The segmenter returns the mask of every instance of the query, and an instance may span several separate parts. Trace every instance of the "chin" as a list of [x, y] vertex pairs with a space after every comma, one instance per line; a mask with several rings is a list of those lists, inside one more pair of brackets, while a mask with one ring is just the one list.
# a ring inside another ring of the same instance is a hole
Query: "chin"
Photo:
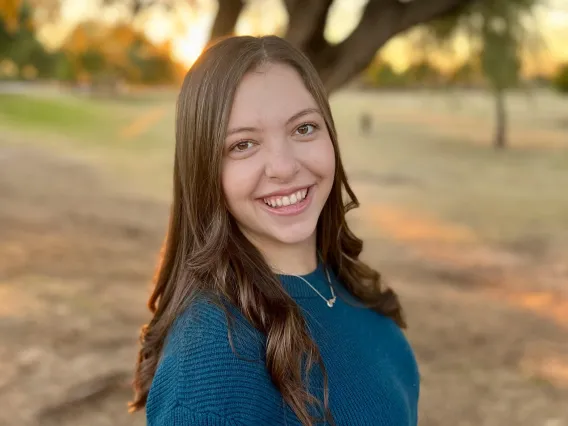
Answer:
[[279, 242], [283, 244], [288, 244], [292, 245], [302, 243], [309, 239], [313, 237], [316, 231], [316, 225], [310, 226], [303, 225], [301, 226], [291, 227], [285, 230], [279, 229], [269, 233], [270, 237], [274, 240]]

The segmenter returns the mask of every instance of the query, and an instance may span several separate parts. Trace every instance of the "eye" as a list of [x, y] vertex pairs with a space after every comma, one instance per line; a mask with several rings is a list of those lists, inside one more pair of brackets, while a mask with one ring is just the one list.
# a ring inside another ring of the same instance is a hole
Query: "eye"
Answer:
[[316, 124], [312, 123], [305, 123], [301, 125], [296, 129], [297, 133], [302, 136], [307, 136], [311, 134], [316, 130], [318, 126]]
[[255, 144], [251, 141], [241, 141], [237, 143], [231, 148], [231, 151], [240, 152], [244, 152], [252, 147]]

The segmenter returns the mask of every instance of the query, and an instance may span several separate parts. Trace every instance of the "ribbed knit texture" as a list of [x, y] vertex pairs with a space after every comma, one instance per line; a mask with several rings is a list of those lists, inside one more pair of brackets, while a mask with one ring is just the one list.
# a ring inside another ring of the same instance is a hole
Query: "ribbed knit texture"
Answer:
[[[253, 426], [268, 425], [297, 426], [302, 425], [272, 382], [264, 364], [265, 338], [232, 307], [232, 312], [236, 317], [231, 330], [236, 355], [231, 349], [225, 315], [221, 309], [205, 300], [192, 305], [176, 321], [170, 332], [149, 394], [146, 410], [148, 426]], [[330, 406], [337, 426], [417, 426], [417, 409], [419, 393], [419, 373], [413, 353], [404, 335], [392, 320], [363, 307], [351, 305], [360, 304], [331, 274], [333, 287], [338, 297], [333, 309], [303, 281], [295, 276], [281, 275], [280, 279], [284, 287], [300, 306], [308, 324], [309, 331], [320, 349], [328, 373]], [[325, 298], [331, 298], [331, 293], [322, 264], [315, 271], [304, 276]], [[310, 379], [310, 391], [323, 401], [323, 382], [318, 368], [314, 367]]]

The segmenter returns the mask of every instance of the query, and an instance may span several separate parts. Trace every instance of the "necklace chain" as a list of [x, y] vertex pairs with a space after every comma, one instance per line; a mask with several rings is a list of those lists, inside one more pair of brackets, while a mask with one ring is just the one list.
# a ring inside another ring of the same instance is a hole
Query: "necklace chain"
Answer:
[[329, 299], [325, 298], [310, 282], [301, 276], [300, 275], [292, 274], [288, 274], [290, 275], [300, 279], [310, 286], [326, 303], [329, 308], [333, 307], [336, 301], [336, 296], [333, 288], [331, 284], [331, 280], [330, 275], [328, 271], [324, 266], [325, 271], [327, 280], [331, 291], [332, 297]]

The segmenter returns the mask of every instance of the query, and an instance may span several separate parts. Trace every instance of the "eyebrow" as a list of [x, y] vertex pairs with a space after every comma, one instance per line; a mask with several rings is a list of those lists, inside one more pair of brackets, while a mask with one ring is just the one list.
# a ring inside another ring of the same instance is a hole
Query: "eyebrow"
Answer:
[[[288, 125], [296, 120], [301, 117], [312, 113], [316, 113], [322, 115], [321, 111], [317, 108], [307, 108], [300, 111], [293, 115], [286, 121], [286, 125]], [[260, 130], [254, 127], [239, 127], [231, 129], [227, 132], [227, 136], [234, 135], [232, 134], [243, 132], [254, 132]]]

